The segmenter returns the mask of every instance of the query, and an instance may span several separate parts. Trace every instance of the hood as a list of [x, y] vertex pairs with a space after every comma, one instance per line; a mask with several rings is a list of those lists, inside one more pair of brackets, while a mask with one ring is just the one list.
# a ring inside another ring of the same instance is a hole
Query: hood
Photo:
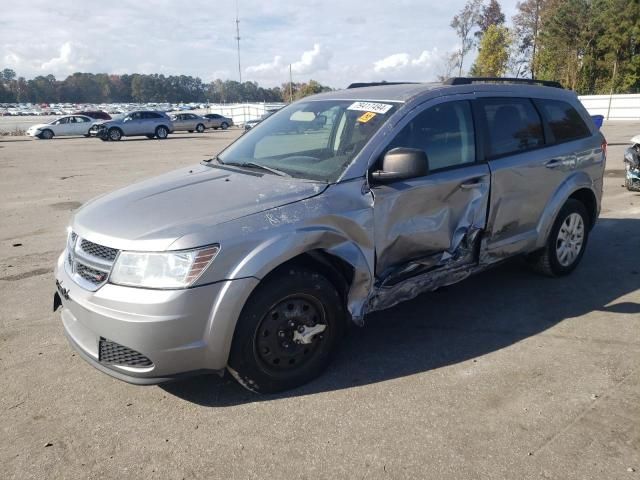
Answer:
[[[219, 168], [200, 165], [182, 169], [116, 191], [97, 198], [84, 205], [74, 216], [73, 228], [80, 236], [96, 243], [119, 249], [129, 249], [155, 251], [167, 250], [180, 237], [245, 216], [315, 196], [326, 188], [326, 184], [265, 174], [241, 173]], [[222, 239], [211, 239], [212, 243]]]
[[42, 124], [39, 124], [33, 125], [28, 128], [28, 130], [32, 130], [41, 129], [45, 127], [50, 126], [50, 124], [40, 123]]

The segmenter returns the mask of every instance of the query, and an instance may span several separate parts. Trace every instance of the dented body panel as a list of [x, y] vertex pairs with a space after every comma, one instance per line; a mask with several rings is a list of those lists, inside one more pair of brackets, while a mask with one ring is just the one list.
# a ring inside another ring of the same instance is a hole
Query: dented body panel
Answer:
[[[330, 92], [311, 99], [363, 100], [394, 105], [393, 113], [352, 159], [336, 182], [311, 181], [209, 163], [184, 169], [122, 189], [89, 202], [76, 213], [70, 228], [82, 239], [119, 251], [167, 252], [187, 250], [215, 244], [221, 246], [218, 256], [183, 296], [109, 284], [88, 293], [73, 284], [70, 297], [61, 300], [68, 313], [64, 326], [77, 349], [106, 335], [98, 327], [118, 319], [117, 328], [107, 328], [109, 340], [161, 359], [152, 368], [140, 369], [100, 365], [101, 370], [137, 384], [169, 379], [188, 370], [222, 370], [226, 364], [238, 316], [256, 287], [278, 267], [306, 255], [344, 264], [352, 270], [346, 278], [345, 306], [354, 322], [361, 325], [365, 315], [461, 280], [511, 256], [534, 251], [544, 246], [559, 209], [574, 193], [587, 191], [594, 197], [594, 220], [599, 212], [605, 158], [600, 135], [594, 126], [590, 137], [487, 161], [482, 128], [475, 117], [475, 162], [432, 172], [425, 176], [386, 184], [372, 182], [371, 174], [388, 145], [411, 120], [431, 106], [491, 96], [513, 96], [563, 99], [586, 115], [573, 93], [543, 87], [433, 84], [429, 85], [397, 85]], [[161, 350], [150, 348], [140, 325], [172, 335], [166, 327], [190, 308], [188, 336], [176, 334], [176, 344], [163, 343]], [[71, 281], [63, 255], [56, 266], [56, 278], [68, 288]], [[191, 364], [167, 362], [173, 351], [185, 353]], [[82, 353], [99, 364], [95, 349], [87, 347]], [[264, 121], [265, 125], [287, 112], [286, 108]], [[165, 316], [161, 310], [170, 300], [174, 302]], [[197, 305], [187, 303], [186, 298], [197, 299]], [[135, 304], [137, 298], [149, 306]]]

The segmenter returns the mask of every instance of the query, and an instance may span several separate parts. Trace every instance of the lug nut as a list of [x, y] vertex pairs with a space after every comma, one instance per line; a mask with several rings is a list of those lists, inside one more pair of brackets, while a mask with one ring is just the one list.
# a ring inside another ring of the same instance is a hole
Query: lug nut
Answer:
[[288, 326], [293, 328], [294, 326], [295, 328], [295, 322], [293, 320], [289, 320], [288, 325]]
[[303, 325], [299, 325], [297, 329], [297, 330], [299, 333], [303, 333], [305, 331], [305, 327]]
[[289, 343], [285, 341], [285, 342], [282, 343], [282, 347], [284, 348], [288, 348], [289, 347]]
[[279, 330], [281, 331], [278, 331], [278, 336], [282, 338], [285, 337], [285, 332], [283, 330]]

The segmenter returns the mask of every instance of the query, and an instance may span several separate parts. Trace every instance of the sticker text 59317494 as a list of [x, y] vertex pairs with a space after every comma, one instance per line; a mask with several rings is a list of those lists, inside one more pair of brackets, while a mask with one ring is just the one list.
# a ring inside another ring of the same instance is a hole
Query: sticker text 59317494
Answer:
[[348, 108], [348, 110], [354, 110], [358, 111], [371, 112], [379, 114], [384, 114], [390, 110], [394, 106], [390, 104], [372, 102], [368, 102], [358, 101], [351, 104]]

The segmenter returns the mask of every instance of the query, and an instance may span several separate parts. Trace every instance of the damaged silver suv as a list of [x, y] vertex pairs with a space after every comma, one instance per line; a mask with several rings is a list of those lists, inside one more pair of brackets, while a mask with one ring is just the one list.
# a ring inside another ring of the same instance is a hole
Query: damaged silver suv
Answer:
[[67, 246], [57, 261], [54, 309], [62, 305], [62, 320], [68, 340], [88, 362], [107, 374], [137, 384], [152, 384], [196, 373], [229, 371], [244, 387], [257, 392], [276, 392], [301, 385], [319, 375], [327, 365], [349, 321], [361, 325], [365, 315], [463, 279], [515, 255], [525, 254], [536, 269], [550, 276], [568, 275], [579, 263], [599, 212], [607, 144], [574, 93], [548, 82], [458, 78], [431, 84], [355, 84], [350, 88], [309, 97], [281, 109], [208, 161], [142, 182], [92, 200], [76, 212], [69, 227]]

